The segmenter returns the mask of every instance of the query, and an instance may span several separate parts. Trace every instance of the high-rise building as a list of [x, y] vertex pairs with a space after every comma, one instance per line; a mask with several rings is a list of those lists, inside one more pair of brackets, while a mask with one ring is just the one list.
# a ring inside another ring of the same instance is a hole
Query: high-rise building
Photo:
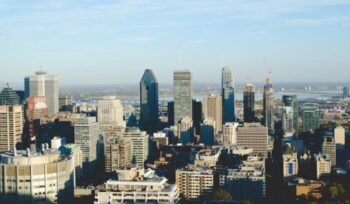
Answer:
[[63, 111], [72, 112], [72, 96], [68, 95], [62, 95], [60, 96], [59, 97], [59, 111]]
[[193, 92], [192, 81], [192, 75], [191, 71], [185, 70], [181, 70], [183, 71], [175, 71], [174, 74], [174, 124], [176, 124], [186, 116], [191, 118], [192, 116], [192, 96]]
[[176, 172], [176, 184], [180, 190], [180, 192], [184, 198], [189, 199], [196, 199], [200, 197], [202, 197], [209, 196], [214, 190], [214, 170], [209, 168], [192, 166], [186, 166], [185, 168], [179, 169]]
[[331, 160], [330, 160], [328, 155], [322, 154], [316, 154], [318, 155], [314, 155], [315, 162], [316, 168], [316, 178], [319, 179], [323, 177], [328, 177], [331, 172]]
[[307, 105], [302, 108], [302, 118], [303, 130], [304, 132], [309, 131], [314, 131], [314, 130], [319, 128], [320, 126], [320, 115], [318, 107], [317, 108], [316, 104], [308, 105]]
[[183, 145], [185, 145], [189, 143], [192, 143], [194, 139], [193, 132], [193, 122], [191, 118], [186, 116], [178, 123], [178, 137], [180, 141]]
[[244, 107], [244, 122], [254, 122], [256, 121], [255, 114], [255, 86], [252, 84], [251, 83], [247, 83], [245, 86], [244, 91], [243, 101]]
[[265, 158], [267, 158], [268, 154], [268, 131], [267, 127], [265, 127], [258, 123], [244, 123], [244, 125], [237, 128], [237, 145], [243, 147], [253, 148], [255, 152], [256, 152], [261, 156]]
[[215, 144], [216, 127], [216, 123], [214, 120], [210, 119], [205, 119], [201, 125], [200, 143], [202, 143], [207, 146], [211, 146]]
[[105, 128], [123, 126], [121, 127], [125, 127], [125, 123], [123, 117], [123, 106], [120, 100], [117, 99], [116, 96], [105, 96], [103, 97], [97, 101], [97, 112], [98, 122], [100, 126], [101, 130], [104, 130]]
[[47, 100], [45, 96], [37, 96], [35, 97], [31, 96], [27, 98], [27, 100], [25, 108], [25, 119], [24, 140], [25, 146], [31, 146], [33, 152], [36, 146], [43, 142], [43, 139], [40, 131], [41, 125], [41, 119], [47, 117], [48, 115], [48, 111]]
[[299, 167], [298, 164], [298, 157], [297, 153], [292, 147], [290, 143], [288, 143], [285, 148], [283, 152], [283, 177], [285, 181], [289, 181], [297, 177]]
[[167, 103], [167, 107], [168, 123], [169, 128], [170, 126], [174, 126], [174, 101], [171, 101]]
[[336, 164], [336, 144], [334, 138], [329, 136], [325, 136], [324, 139], [322, 146], [322, 153], [328, 155], [332, 166], [336, 166], [337, 162]]
[[127, 139], [119, 138], [121, 137], [117, 137], [115, 138], [109, 138], [105, 143], [104, 151], [105, 159], [105, 172], [108, 173], [115, 172], [117, 169], [126, 167], [131, 165], [132, 159], [132, 148], [131, 141]]
[[58, 77], [53, 75], [47, 75], [47, 73], [43, 71], [38, 71], [34, 74], [36, 75], [30, 76], [25, 78], [25, 98], [28, 98], [30, 96], [45, 96], [47, 100], [48, 112], [49, 115], [53, 115], [57, 113], [59, 110], [59, 96]]
[[345, 129], [341, 126], [339, 126], [335, 128], [334, 131], [334, 137], [336, 145], [345, 145]]
[[349, 97], [350, 95], [350, 88], [348, 86], [344, 86], [343, 89], [343, 97]]
[[47, 144], [47, 146], [39, 152], [41, 153], [25, 150], [8, 151], [0, 154], [0, 200], [5, 199], [0, 203], [64, 203], [73, 199], [74, 185], [74, 162], [72, 156], [69, 154], [63, 154], [59, 151], [55, 149], [49, 149]]
[[10, 88], [8, 84], [7, 87], [3, 88], [3, 89], [0, 93], [0, 105], [17, 105], [21, 104], [20, 102], [20, 98], [17, 93]]
[[294, 128], [294, 115], [293, 108], [289, 106], [283, 106], [282, 109], [282, 128], [285, 134], [292, 133], [293, 133], [295, 129]]
[[23, 130], [23, 109], [21, 105], [1, 105], [0, 108], [0, 152], [8, 151], [9, 150], [13, 150], [16, 148], [20, 148]]
[[291, 107], [293, 111], [293, 128], [296, 132], [298, 129], [298, 111], [297, 96], [295, 95], [283, 95], [282, 98], [283, 107]]
[[263, 125], [268, 128], [269, 135], [274, 133], [274, 112], [273, 107], [274, 99], [273, 94], [274, 92], [273, 87], [271, 83], [271, 79], [267, 77], [266, 82], [266, 83], [264, 87], [263, 98]]
[[256, 156], [249, 155], [246, 161], [236, 169], [225, 169], [220, 175], [220, 187], [224, 189], [231, 194], [234, 199], [240, 201], [246, 200], [250, 200], [256, 203], [258, 203], [266, 198], [266, 183], [265, 164], [265, 160]]
[[82, 168], [83, 168], [82, 163], [83, 160], [82, 155], [82, 151], [79, 145], [70, 143], [71, 144], [66, 144], [60, 147], [59, 150], [64, 154], [71, 154], [72, 158], [74, 161], [74, 168], [75, 168], [74, 172], [75, 176], [74, 181], [75, 181], [74, 186], [76, 186], [76, 183], [81, 183], [81, 180], [83, 175]]
[[222, 100], [223, 123], [229, 122], [233, 122], [236, 120], [235, 111], [235, 104], [234, 85], [232, 73], [229, 67], [226, 66], [222, 68], [222, 88], [221, 92]]
[[237, 128], [239, 124], [240, 123], [225, 123], [223, 127], [223, 144], [226, 145], [233, 145], [237, 144]]
[[152, 70], [150, 69], [146, 69], [144, 73], [140, 82], [140, 123], [141, 129], [147, 131], [147, 133], [151, 134], [155, 132], [159, 129], [159, 119], [158, 112], [159, 114], [158, 97], [158, 82]]
[[199, 135], [200, 135], [200, 124], [202, 123], [203, 119], [202, 106], [202, 102], [195, 99], [192, 102], [192, 107], [193, 109], [192, 114], [193, 126], [194, 130], [194, 134]]
[[138, 166], [143, 167], [149, 156], [149, 135], [144, 131], [140, 131], [140, 129], [136, 128], [126, 128], [126, 129], [122, 136], [123, 139], [127, 139], [131, 141], [132, 157], [132, 162]]
[[98, 156], [98, 151], [97, 153], [100, 130], [99, 125], [95, 118], [97, 117], [92, 117], [82, 116], [77, 122], [74, 126], [74, 136], [75, 144], [80, 145], [82, 151], [83, 163], [83, 176], [88, 179], [89, 178], [93, 178], [93, 174], [95, 173]]
[[214, 94], [212, 94], [207, 97], [204, 98], [203, 103], [203, 114], [205, 119], [210, 119], [214, 121], [215, 121], [216, 132], [221, 132], [222, 130], [222, 99], [221, 97]]

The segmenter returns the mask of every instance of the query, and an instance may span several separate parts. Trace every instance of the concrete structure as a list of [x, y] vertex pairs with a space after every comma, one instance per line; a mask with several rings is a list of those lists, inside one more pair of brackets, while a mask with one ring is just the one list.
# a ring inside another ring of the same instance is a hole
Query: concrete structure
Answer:
[[202, 167], [188, 166], [184, 167], [186, 168], [178, 169], [176, 172], [176, 184], [180, 190], [181, 195], [185, 198], [188, 199], [196, 199], [200, 197], [202, 197], [209, 196], [214, 190], [214, 171], [211, 169]]
[[237, 144], [237, 128], [239, 125], [239, 123], [225, 123], [223, 127], [223, 145], [230, 145]]
[[226, 66], [222, 68], [222, 76], [221, 89], [222, 103], [223, 119], [223, 123], [230, 122], [235, 122], [236, 120], [235, 105], [235, 97], [234, 88], [233, 75], [229, 67], [227, 66]]
[[123, 108], [122, 104], [120, 100], [118, 100], [116, 96], [105, 96], [103, 97], [97, 101], [97, 115], [99, 124], [102, 131], [107, 128], [112, 127], [116, 127], [120, 126], [125, 127], [125, 123], [123, 117]]
[[7, 83], [7, 87], [4, 87], [2, 91], [0, 93], [0, 106], [3, 105], [20, 105], [20, 96], [14, 91], [10, 88], [8, 84]]
[[62, 146], [66, 144], [66, 140], [63, 136], [63, 138], [57, 137], [55, 135], [55, 137], [51, 139], [51, 148], [53, 149], [57, 149], [57, 150]]
[[60, 95], [59, 98], [59, 111], [65, 111], [72, 112], [72, 103], [73, 105], [72, 99], [73, 101], [72, 96], [68, 95]]
[[30, 96], [45, 96], [47, 100], [48, 112], [49, 115], [53, 115], [57, 113], [59, 110], [59, 96], [58, 77], [53, 75], [47, 75], [47, 73], [43, 71], [38, 71], [34, 74], [36, 75], [30, 76], [25, 78], [25, 98], [28, 98]]
[[334, 131], [334, 137], [336, 145], [345, 145], [345, 129], [341, 126], [339, 126], [335, 128]]
[[59, 148], [59, 151], [66, 155], [69, 154], [71, 155], [73, 160], [74, 166], [74, 173], [75, 177], [74, 181], [75, 181], [74, 185], [75, 187], [78, 182], [78, 184], [81, 183], [81, 180], [83, 176], [83, 160], [82, 151], [79, 145], [75, 144], [65, 144]]
[[328, 137], [324, 137], [324, 140], [322, 146], [322, 153], [328, 155], [332, 166], [336, 166], [337, 162], [336, 164], [336, 144], [334, 138], [332, 137], [326, 136]]
[[109, 138], [105, 143], [104, 147], [105, 167], [105, 171], [106, 173], [110, 173], [115, 171], [120, 168], [123, 168], [127, 166], [130, 166], [132, 162], [132, 145], [130, 140], [129, 139], [117, 138]]
[[299, 168], [298, 163], [298, 156], [297, 154], [292, 147], [291, 144], [288, 144], [285, 149], [283, 155], [283, 177], [285, 181], [288, 181], [297, 177], [298, 172]]
[[274, 133], [274, 109], [273, 111], [274, 98], [273, 96], [274, 92], [273, 87], [271, 83], [271, 79], [267, 77], [266, 82], [266, 83], [264, 87], [263, 98], [263, 125], [268, 128], [268, 131], [270, 135]]
[[149, 155], [149, 136], [146, 131], [141, 131], [137, 128], [127, 128], [123, 134], [122, 137], [123, 139], [127, 139], [131, 141], [132, 156], [132, 160], [136, 165], [140, 167], [144, 167], [144, 165]]
[[174, 123], [172, 124], [176, 124], [181, 120], [186, 117], [188, 117], [192, 118], [192, 97], [193, 93], [192, 80], [192, 75], [191, 71], [186, 70], [182, 70], [180, 71], [175, 71], [174, 74], [174, 94], [173, 92], [174, 98]]
[[282, 111], [282, 128], [285, 134], [293, 134], [295, 130], [294, 125], [294, 112], [292, 107], [288, 106], [283, 106]]
[[243, 95], [244, 115], [244, 122], [255, 122], [256, 118], [255, 117], [255, 87], [253, 84], [249, 83], [248, 82], [245, 86]]
[[217, 163], [219, 160], [221, 153], [221, 148], [217, 147], [211, 149], [207, 149], [199, 151], [196, 155], [194, 164], [195, 166], [204, 167], [216, 167]]
[[294, 180], [289, 182], [288, 185], [293, 188], [292, 192], [295, 192], [295, 197], [307, 196], [311, 197], [315, 199], [319, 199], [322, 198], [322, 193], [324, 186], [325, 188], [325, 183], [320, 181], [311, 180], [307, 180], [302, 178], [298, 178]]
[[23, 122], [23, 107], [20, 105], [1, 105], [0, 108], [0, 152], [11, 150], [13, 150], [20, 147], [22, 138], [24, 120]]
[[112, 204], [125, 203], [144, 203], [175, 204], [179, 203], [179, 190], [177, 186], [173, 184], [168, 184], [168, 180], [166, 178], [157, 176], [154, 171], [149, 169], [148, 170], [132, 168], [130, 169], [123, 169], [117, 170], [117, 177], [109, 180], [105, 183], [103, 188], [96, 191], [94, 204], [107, 204], [114, 203]]
[[331, 171], [331, 160], [330, 160], [328, 155], [320, 154], [316, 154], [318, 155], [314, 155], [315, 162], [316, 166], [316, 178], [319, 179], [323, 177], [326, 177], [330, 175]]
[[0, 195], [3, 197], [8, 197], [7, 203], [29, 203], [35, 200], [35, 202], [52, 203], [61, 203], [65, 201], [68, 201], [73, 198], [74, 178], [74, 162], [71, 155], [65, 155], [57, 150], [48, 149], [48, 144], [45, 149], [39, 152], [30, 152], [30, 150], [22, 150], [0, 153]]
[[74, 136], [75, 144], [79, 145], [82, 151], [83, 161], [83, 174], [85, 178], [92, 178], [95, 171], [98, 157], [98, 153], [97, 151], [100, 132], [99, 125], [96, 121], [96, 117], [92, 117], [82, 116], [77, 122], [74, 126]]
[[267, 127], [265, 127], [258, 123], [244, 123], [244, 125], [237, 128], [237, 145], [243, 147], [253, 148], [255, 152], [256, 152], [261, 156], [265, 158], [267, 158], [268, 154], [268, 131]]
[[207, 146], [211, 146], [215, 144], [216, 142], [215, 138], [216, 132], [216, 123], [214, 120], [210, 119], [205, 119], [201, 125], [200, 143], [202, 143]]
[[282, 103], [283, 107], [290, 107], [292, 109], [293, 115], [293, 123], [292, 123], [294, 131], [298, 130], [298, 119], [299, 115], [298, 109], [297, 96], [295, 95], [283, 95], [282, 98]]
[[220, 187], [224, 189], [231, 194], [234, 199], [240, 201], [245, 200], [249, 200], [255, 202], [262, 201], [266, 196], [266, 185], [265, 164], [265, 160], [256, 156], [248, 156], [247, 160], [242, 162], [244, 163], [236, 169], [225, 169], [220, 175]]
[[155, 132], [159, 129], [159, 120], [158, 113], [159, 115], [158, 96], [158, 82], [152, 70], [150, 69], [146, 69], [144, 73], [140, 82], [140, 123], [141, 129], [146, 131], [149, 135]]
[[190, 117], [186, 117], [182, 119], [181, 119], [179, 123], [178, 124], [178, 137], [180, 141], [183, 145], [185, 145], [189, 143], [192, 143], [194, 139], [193, 132], [193, 122], [191, 118]]
[[344, 86], [343, 89], [343, 97], [349, 97], [350, 95], [350, 88], [348, 86]]
[[302, 118], [303, 130], [304, 132], [309, 131], [314, 131], [314, 130], [319, 128], [320, 126], [320, 114], [318, 108], [316, 104], [308, 104], [302, 108]]
[[203, 99], [203, 114], [205, 119], [211, 119], [214, 121], [215, 121], [216, 132], [221, 132], [223, 123], [222, 122], [222, 98], [219, 96], [212, 94]]

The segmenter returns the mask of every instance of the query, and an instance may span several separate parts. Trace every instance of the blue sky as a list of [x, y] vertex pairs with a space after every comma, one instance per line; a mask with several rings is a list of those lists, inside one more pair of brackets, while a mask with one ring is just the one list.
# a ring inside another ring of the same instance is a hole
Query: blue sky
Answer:
[[[145, 68], [153, 68], [160, 83], [172, 83], [172, 71], [179, 68], [192, 69], [194, 81], [219, 83], [221, 63], [229, 65], [235, 74], [236, 81], [241, 82], [248, 76], [254, 81], [260, 82], [266, 77], [268, 70], [272, 70], [273, 80], [277, 82], [319, 82], [350, 81], [350, 0], [247, 0], [243, 1], [233, 0], [114, 0], [0, 0], [0, 82], [23, 83], [23, 77], [31, 74], [40, 68], [59, 76], [62, 85], [106, 84], [129, 84], [138, 83]], [[181, 54], [181, 66], [179, 66], [179, 49]]]

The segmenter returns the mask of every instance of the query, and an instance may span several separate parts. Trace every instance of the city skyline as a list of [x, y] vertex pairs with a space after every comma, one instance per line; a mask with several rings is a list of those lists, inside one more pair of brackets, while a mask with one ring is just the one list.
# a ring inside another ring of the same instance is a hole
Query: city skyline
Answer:
[[[170, 81], [172, 71], [180, 68], [193, 70], [194, 80], [219, 83], [221, 63], [229, 65], [233, 71], [237, 82], [244, 82], [245, 77], [251, 77], [253, 81], [261, 81], [269, 70], [273, 71], [274, 82], [285, 81], [295, 82], [312, 81], [320, 81], [329, 82], [336, 81], [328, 76], [329, 68], [337, 74], [337, 81], [348, 81], [342, 73], [347, 71], [350, 64], [347, 49], [350, 44], [347, 34], [350, 29], [350, 16], [347, 11], [350, 6], [350, 2], [341, 0], [331, 1], [286, 1], [282, 3], [275, 0], [263, 1], [242, 2], [226, 0], [221, 2], [207, 1], [179, 1], [166, 3], [159, 1], [123, 1], [119, 2], [101, 1], [61, 1], [25, 2], [1, 1], [0, 6], [1, 49], [7, 51], [0, 57], [1, 65], [4, 69], [15, 70], [28, 75], [42, 68], [48, 72], [60, 76], [61, 84], [72, 85], [83, 85], [93, 81], [97, 84], [122, 84], [139, 81], [138, 74], [125, 75], [122, 70], [132, 70], [137, 73], [142, 73], [145, 68], [152, 68], [157, 75], [160, 84]], [[4, 72], [0, 82], [21, 83], [22, 77], [10, 72]], [[313, 77], [316, 70], [318, 71], [318, 78]], [[101, 71], [100, 75], [93, 74], [97, 70]], [[74, 78], [81, 75], [79, 81]]]

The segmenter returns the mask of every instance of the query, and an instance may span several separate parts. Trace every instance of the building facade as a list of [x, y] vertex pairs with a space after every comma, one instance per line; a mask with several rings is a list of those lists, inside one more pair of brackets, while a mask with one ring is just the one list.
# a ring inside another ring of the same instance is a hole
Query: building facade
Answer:
[[221, 132], [223, 123], [222, 122], [222, 98], [213, 94], [212, 94], [207, 97], [204, 98], [203, 103], [203, 115], [205, 119], [210, 119], [214, 121], [215, 121], [216, 132]]
[[256, 121], [255, 114], [255, 87], [253, 84], [249, 83], [248, 82], [245, 86], [243, 96], [244, 114], [244, 122], [254, 122]]
[[268, 78], [264, 87], [263, 98], [263, 125], [268, 128], [268, 131], [271, 136], [274, 132], [274, 112], [273, 108], [274, 100], [274, 95], [273, 97], [274, 92], [270, 77]]
[[131, 141], [131, 145], [132, 161], [135, 164], [139, 167], [143, 167], [149, 156], [149, 136], [146, 131], [141, 131], [137, 128], [127, 128], [125, 132], [123, 134], [121, 138], [126, 139]]
[[191, 71], [185, 70], [181, 70], [183, 71], [175, 71], [174, 74], [174, 124], [176, 124], [186, 116], [192, 118], [192, 97], [193, 93], [192, 80], [192, 75]]
[[229, 122], [233, 122], [236, 120], [235, 109], [235, 97], [234, 88], [233, 75], [229, 67], [228, 68], [227, 66], [222, 68], [222, 78], [221, 89], [222, 103], [223, 119], [223, 123]]
[[1, 105], [0, 108], [0, 152], [6, 151], [13, 150], [16, 148], [20, 148], [21, 146], [23, 130], [24, 121], [23, 116], [23, 107], [20, 105]]
[[268, 154], [268, 131], [267, 127], [265, 127], [258, 123], [244, 123], [244, 125], [237, 128], [237, 145], [243, 147], [253, 148], [255, 152], [256, 152], [261, 156], [265, 158], [267, 158]]

